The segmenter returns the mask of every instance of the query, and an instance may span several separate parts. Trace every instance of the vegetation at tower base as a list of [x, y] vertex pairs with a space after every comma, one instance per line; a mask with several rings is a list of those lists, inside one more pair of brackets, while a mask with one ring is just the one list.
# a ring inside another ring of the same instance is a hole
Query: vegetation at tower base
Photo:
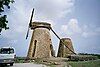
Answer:
[[5, 30], [10, 28], [8, 26], [7, 28], [7, 23], [8, 23], [7, 19], [7, 15], [3, 15], [2, 13], [4, 12], [5, 6], [9, 9], [10, 9], [10, 3], [13, 3], [15, 1], [13, 0], [0, 0], [0, 34], [2, 30], [2, 29], [6, 29]]
[[72, 61], [86, 61], [93, 60], [97, 60], [99, 58], [97, 56], [87, 55], [72, 55], [68, 56], [69, 60]]

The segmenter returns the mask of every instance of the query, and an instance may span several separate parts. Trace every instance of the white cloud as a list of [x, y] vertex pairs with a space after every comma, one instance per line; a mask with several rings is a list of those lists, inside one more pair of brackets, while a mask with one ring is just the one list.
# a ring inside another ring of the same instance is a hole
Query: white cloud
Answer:
[[76, 19], [70, 19], [68, 23], [65, 25], [61, 25], [61, 29], [62, 33], [60, 34], [66, 34], [64, 36], [68, 35], [66, 36], [72, 36], [72, 37], [76, 35], [77, 37], [77, 35], [81, 35], [83, 37], [87, 38], [88, 37], [99, 36], [100, 34], [100, 27], [92, 28], [89, 26], [88, 25], [80, 26], [78, 20]]
[[64, 33], [68, 35], [69, 35], [69, 36], [74, 34], [78, 34], [82, 32], [82, 30], [78, 23], [77, 19], [70, 19], [68, 23], [66, 25], [62, 25], [61, 27], [61, 31], [62, 29], [64, 35]]
[[[85, 26], [85, 30], [83, 30], [82, 36], [86, 38], [88, 37], [99, 36], [100, 36], [100, 27], [95, 28], [93, 29], [86, 25]], [[87, 30], [87, 28], [88, 28], [88, 29]]]
[[95, 31], [99, 33], [100, 33], [100, 27], [98, 27], [98, 29], [97, 27]]
[[33, 1], [35, 2], [34, 6], [36, 10], [36, 17], [35, 15], [36, 18], [35, 19], [41, 20], [45, 19], [46, 20], [55, 20], [66, 15], [68, 12], [69, 14], [72, 6], [73, 6], [74, 2], [73, 0], [35, 0], [37, 1]]
[[67, 29], [68, 31], [68, 25], [62, 25], [61, 27], [61, 31], [62, 30], [66, 32]]
[[[8, 24], [10, 28], [7, 32], [6, 31], [4, 36], [10, 37], [8, 38], [13, 38], [15, 39], [18, 34], [25, 35], [27, 30], [28, 25], [30, 18], [32, 8], [35, 8], [35, 13], [33, 19], [33, 21], [44, 21], [49, 23], [53, 26], [52, 27], [56, 25], [55, 19], [56, 20], [57, 20], [62, 17], [65, 17], [66, 14], [71, 12], [71, 10], [74, 4], [74, 0], [15, 0], [15, 3], [11, 4], [11, 9], [7, 12], [9, 24]], [[6, 36], [8, 35], [9, 35], [12, 34], [12, 36]]]
[[83, 32], [82, 35], [84, 37], [88, 37], [89, 34], [87, 32]]
[[82, 32], [80, 25], [79, 27], [78, 20], [76, 19], [70, 19], [69, 23], [68, 24], [68, 25], [72, 31], [77, 33], [81, 33], [81, 30]]

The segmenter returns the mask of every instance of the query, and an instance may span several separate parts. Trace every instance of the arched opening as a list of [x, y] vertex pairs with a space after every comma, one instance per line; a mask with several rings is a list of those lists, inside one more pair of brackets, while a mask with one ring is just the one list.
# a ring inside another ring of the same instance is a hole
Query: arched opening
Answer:
[[35, 56], [36, 46], [37, 40], [35, 40], [34, 43], [34, 47], [33, 54], [33, 58]]

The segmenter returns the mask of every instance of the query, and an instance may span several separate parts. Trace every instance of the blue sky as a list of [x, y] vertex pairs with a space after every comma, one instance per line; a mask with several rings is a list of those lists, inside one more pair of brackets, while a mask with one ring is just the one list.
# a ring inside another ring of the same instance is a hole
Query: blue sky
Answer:
[[[2, 31], [2, 35], [0, 35], [0, 47], [7, 46], [11, 46], [15, 48], [17, 56], [26, 56], [27, 54], [28, 48], [29, 46], [32, 33], [32, 30], [30, 30], [30, 33], [28, 38], [26, 41], [25, 37], [27, 30], [28, 25], [30, 18], [31, 12], [33, 7], [35, 8], [35, 12], [34, 16], [33, 21], [44, 21], [50, 23], [51, 23], [53, 28], [56, 32], [61, 38], [66, 37], [67, 39], [67, 37], [71, 38], [73, 43], [74, 49], [76, 53], [96, 53], [100, 54], [100, 18], [100, 7], [99, 9], [100, 4], [100, 0], [15, 0], [15, 3], [11, 4], [11, 6], [10, 10], [5, 10], [7, 11], [3, 14], [7, 14], [8, 16], [8, 18], [7, 18], [9, 22], [8, 25], [10, 28], [10, 29], [5, 31], [5, 30]], [[52, 43], [57, 54], [58, 49], [59, 41], [56, 37], [52, 32], [50, 32], [51, 34], [52, 39]]]

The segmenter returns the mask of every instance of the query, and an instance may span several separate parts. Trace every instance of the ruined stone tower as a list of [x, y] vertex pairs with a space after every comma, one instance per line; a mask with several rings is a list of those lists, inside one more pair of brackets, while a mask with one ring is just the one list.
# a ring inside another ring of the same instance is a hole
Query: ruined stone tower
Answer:
[[53, 48], [51, 41], [50, 31], [49, 33], [51, 25], [49, 23], [39, 22], [32, 22], [31, 27], [31, 28], [33, 31], [33, 32], [30, 44], [27, 56], [29, 58], [34, 58], [32, 57], [37, 58], [46, 58], [51, 57], [51, 55]]
[[[57, 55], [58, 57], [68, 57], [69, 55], [74, 54], [73, 52], [71, 52], [70, 50], [74, 51], [73, 47], [72, 42], [70, 38], [63, 38], [60, 40], [59, 49], [58, 49], [58, 55]], [[70, 50], [68, 48], [70, 48]], [[67, 47], [69, 47], [67, 48]], [[67, 47], [66, 46], [67, 46]]]

